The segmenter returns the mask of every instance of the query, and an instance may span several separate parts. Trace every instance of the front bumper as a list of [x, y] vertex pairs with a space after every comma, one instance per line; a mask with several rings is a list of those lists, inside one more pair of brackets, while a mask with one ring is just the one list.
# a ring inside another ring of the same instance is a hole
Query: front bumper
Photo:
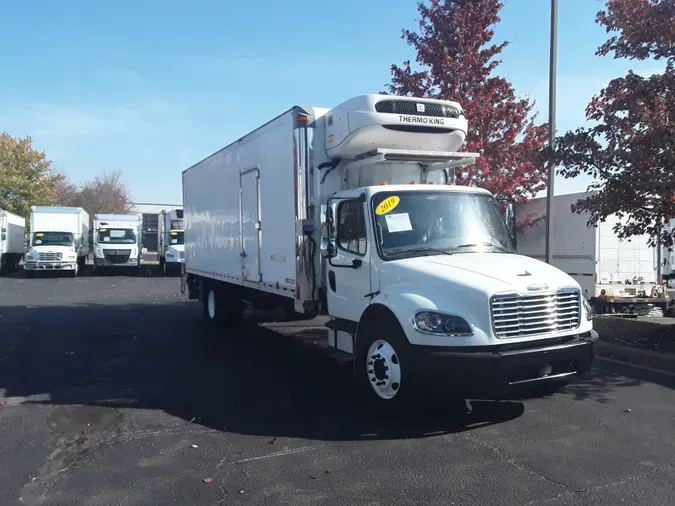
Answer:
[[138, 258], [131, 258], [127, 261], [122, 263], [115, 262], [111, 262], [103, 258], [95, 257], [94, 260], [95, 266], [100, 267], [136, 267], [140, 265], [140, 262]]
[[592, 330], [588, 333], [557, 339], [550, 339], [527, 343], [512, 343], [489, 347], [457, 348], [416, 347], [416, 376], [425, 386], [434, 390], [441, 390], [463, 398], [486, 399], [507, 398], [514, 394], [522, 393], [538, 385], [561, 383], [588, 372], [593, 364], [598, 333]]
[[24, 262], [24, 269], [30, 271], [72, 271], [76, 269], [76, 261], [57, 261], [53, 262]]

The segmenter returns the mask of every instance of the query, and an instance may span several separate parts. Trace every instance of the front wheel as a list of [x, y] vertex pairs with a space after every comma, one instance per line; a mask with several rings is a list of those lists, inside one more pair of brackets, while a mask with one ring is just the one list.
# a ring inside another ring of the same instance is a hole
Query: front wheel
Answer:
[[390, 325], [371, 326], [363, 331], [365, 335], [357, 335], [356, 350], [354, 361], [354, 374], [360, 393], [367, 405], [382, 414], [402, 413], [403, 408], [409, 408], [417, 396], [418, 389], [413, 366], [411, 347], [401, 329], [396, 326]]

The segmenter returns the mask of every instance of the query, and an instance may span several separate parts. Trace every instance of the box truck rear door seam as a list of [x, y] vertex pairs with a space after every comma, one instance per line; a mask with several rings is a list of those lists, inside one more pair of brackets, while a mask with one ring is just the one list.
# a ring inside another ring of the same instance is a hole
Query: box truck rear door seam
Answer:
[[240, 217], [241, 251], [240, 255], [242, 271], [242, 278], [244, 282], [258, 284], [262, 282], [261, 259], [261, 220], [260, 197], [260, 169], [256, 166], [245, 170], [240, 171]]

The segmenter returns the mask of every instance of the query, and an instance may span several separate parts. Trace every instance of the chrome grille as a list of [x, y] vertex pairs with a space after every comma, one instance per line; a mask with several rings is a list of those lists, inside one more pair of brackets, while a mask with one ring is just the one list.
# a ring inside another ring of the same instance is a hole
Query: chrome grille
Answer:
[[38, 262], [60, 262], [62, 258], [62, 254], [58, 252], [39, 252], [38, 255]]
[[492, 298], [491, 304], [493, 328], [496, 336], [500, 338], [512, 338], [532, 336], [560, 331], [576, 329], [580, 324], [580, 293], [576, 290], [570, 289], [551, 294], [523, 295], [512, 294], [498, 295]]

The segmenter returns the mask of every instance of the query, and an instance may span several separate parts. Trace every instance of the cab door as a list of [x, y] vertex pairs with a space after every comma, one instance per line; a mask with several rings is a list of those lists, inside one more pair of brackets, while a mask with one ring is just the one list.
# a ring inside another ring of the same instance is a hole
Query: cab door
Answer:
[[342, 198], [329, 201], [328, 206], [331, 215], [329, 231], [329, 244], [332, 251], [329, 253], [327, 265], [327, 292], [328, 312], [330, 316], [355, 322], [359, 321], [361, 315], [370, 302], [371, 284], [371, 255], [372, 245], [369, 239], [372, 235], [364, 198]]

